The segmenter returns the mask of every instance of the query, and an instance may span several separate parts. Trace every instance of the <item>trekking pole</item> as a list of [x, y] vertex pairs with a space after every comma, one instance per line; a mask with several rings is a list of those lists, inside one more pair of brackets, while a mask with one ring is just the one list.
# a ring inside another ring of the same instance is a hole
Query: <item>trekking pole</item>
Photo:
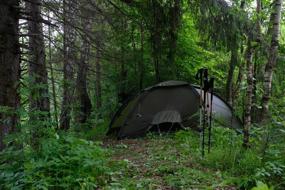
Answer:
[[211, 137], [212, 121], [212, 117], [213, 105], [213, 101], [214, 85], [214, 79], [212, 76], [209, 83], [210, 87], [210, 91], [211, 95], [210, 102], [210, 108], [209, 123], [208, 134], [209, 132], [208, 136], [209, 134], [208, 139], [208, 153], [210, 153], [211, 145]]
[[[198, 79], [200, 83], [200, 106], [199, 104], [200, 110], [200, 115], [199, 122], [200, 128], [202, 125], [202, 135], [200, 132], [200, 139], [203, 138], [204, 138], [203, 133], [203, 123], [202, 123], [204, 119], [202, 118], [204, 118], [203, 109], [204, 105], [203, 107], [203, 96], [202, 98], [203, 92], [203, 88], [204, 84], [203, 86], [204, 73], [205, 69], [203, 68], [202, 68], [197, 71], [195, 79], [196, 77], [197, 81]], [[203, 140], [201, 141], [202, 157], [204, 156], [203, 150], [204, 148]]]
[[203, 76], [203, 92], [204, 90], [203, 97], [204, 101], [203, 102], [203, 111], [204, 111], [203, 115], [203, 119], [202, 136], [202, 157], [204, 157], [205, 151], [205, 134], [206, 124], [207, 112], [206, 107], [207, 95], [207, 88], [206, 88], [208, 81], [208, 70], [206, 69], [204, 69]]

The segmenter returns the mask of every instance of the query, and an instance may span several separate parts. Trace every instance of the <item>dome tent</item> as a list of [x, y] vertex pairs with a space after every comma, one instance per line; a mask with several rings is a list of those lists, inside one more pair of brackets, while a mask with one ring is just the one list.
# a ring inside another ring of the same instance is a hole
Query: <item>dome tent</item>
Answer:
[[[113, 131], [117, 131], [118, 138], [135, 137], [144, 136], [148, 131], [153, 130], [163, 131], [178, 127], [185, 128], [193, 128], [199, 131], [199, 116], [200, 96], [199, 94], [200, 90], [196, 85], [195, 87], [186, 82], [180, 81], [167, 81], [147, 88], [142, 91], [136, 96], [130, 99], [123, 105], [119, 109], [114, 116], [110, 124], [109, 134]], [[215, 94], [213, 98], [213, 119], [222, 125], [229, 128], [240, 129], [242, 126], [241, 122], [232, 112], [232, 108], [220, 97]]]

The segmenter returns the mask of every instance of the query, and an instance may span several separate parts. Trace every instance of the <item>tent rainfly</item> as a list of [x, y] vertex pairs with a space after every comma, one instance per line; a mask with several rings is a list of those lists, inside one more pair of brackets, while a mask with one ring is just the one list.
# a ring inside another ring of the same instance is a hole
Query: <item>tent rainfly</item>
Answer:
[[[155, 130], [159, 131], [167, 131], [176, 128], [194, 128], [192, 129], [200, 130], [199, 124], [200, 88], [196, 86], [193, 86], [186, 82], [180, 81], [166, 81], [145, 89], [136, 96], [130, 99], [123, 105], [119, 109], [114, 116], [110, 124], [109, 134], [116, 130], [118, 138], [131, 138], [143, 136], [149, 131]], [[233, 114], [232, 109], [222, 98], [215, 94], [214, 93], [213, 102], [213, 116], [214, 122], [218, 122], [222, 126], [238, 130], [242, 128], [242, 122]]]

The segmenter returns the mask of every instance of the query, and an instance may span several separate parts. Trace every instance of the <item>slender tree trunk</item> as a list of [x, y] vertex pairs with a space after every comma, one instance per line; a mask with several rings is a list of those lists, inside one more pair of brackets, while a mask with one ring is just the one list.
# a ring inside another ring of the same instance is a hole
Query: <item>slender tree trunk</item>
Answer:
[[[96, 104], [96, 108], [98, 112], [101, 109], [102, 105], [102, 68], [101, 63], [102, 55], [102, 51], [104, 43], [103, 44], [104, 36], [103, 32], [104, 31], [100, 30], [96, 32], [95, 37], [96, 38], [95, 41], [96, 52], [95, 57], [95, 70], [96, 74], [95, 83], [95, 88]], [[99, 23], [99, 24], [104, 25], [103, 19], [98, 15]], [[99, 115], [100, 117], [100, 114]]]
[[[128, 71], [126, 67], [126, 52], [127, 54], [126, 47], [128, 46], [127, 43], [123, 42], [121, 42], [120, 47], [120, 52], [119, 77], [119, 82], [118, 99], [120, 103], [124, 103], [128, 97], [127, 86]], [[127, 32], [128, 26], [127, 20], [124, 19], [122, 25], [123, 32]]]
[[122, 45], [121, 50], [121, 55], [122, 59], [121, 57], [120, 70], [120, 83], [119, 98], [119, 102], [123, 103], [124, 102], [125, 102], [128, 96], [126, 82], [127, 84], [127, 76], [128, 74], [125, 63], [125, 49]]
[[[247, 65], [242, 63], [244, 62], [240, 62], [239, 67], [238, 65], [239, 70], [237, 78], [235, 85], [235, 87], [233, 87], [232, 92], [233, 90], [232, 95], [232, 99], [234, 100], [239, 96], [240, 92], [241, 84], [243, 80], [244, 76], [244, 67]], [[240, 5], [240, 9], [243, 10], [245, 9], [245, 0], [241, 0]], [[244, 52], [243, 44], [241, 44], [240, 47], [240, 53], [243, 54]], [[236, 106], [235, 105], [233, 101], [232, 103], [232, 107]]]
[[181, 0], [174, 0], [174, 4], [173, 7], [170, 8], [170, 13], [169, 17], [170, 21], [169, 40], [169, 49], [168, 56], [169, 68], [171, 68], [170, 74], [171, 74], [173, 79], [175, 79], [177, 74], [176, 71], [175, 59], [177, 44], [178, 34], [178, 30], [180, 25], [181, 15]]
[[253, 82], [253, 92], [252, 103], [253, 105], [251, 114], [252, 122], [253, 123], [254, 123], [258, 122], [260, 118], [259, 117], [261, 112], [261, 108], [260, 110], [257, 105], [258, 105], [257, 92], [257, 78], [259, 74], [258, 74], [261, 70], [258, 66], [257, 60], [260, 55], [260, 51], [256, 51], [255, 55], [254, 57], [256, 58], [254, 62], [254, 66], [253, 73], [254, 71], [253, 77], [255, 80]]
[[251, 40], [249, 38], [246, 53], [246, 57], [247, 75], [247, 87], [245, 101], [245, 106], [244, 125], [244, 136], [243, 145], [244, 147], [248, 147], [250, 146], [249, 139], [249, 133], [251, 122], [251, 112], [252, 106], [253, 88], [253, 59], [254, 49], [251, 44]]
[[[48, 114], [40, 117], [49, 118], [50, 106], [48, 88], [48, 81], [45, 57], [45, 46], [44, 42], [42, 25], [41, 20], [42, 20], [41, 15], [41, 0], [31, 0], [26, 3], [28, 13], [29, 12], [31, 20], [28, 21], [29, 41], [29, 46], [31, 55], [29, 65], [29, 73], [31, 81], [30, 106], [31, 111], [38, 111], [45, 112]], [[38, 118], [33, 118], [36, 119]]]
[[257, 7], [256, 8], [256, 13], [258, 16], [258, 18], [256, 22], [255, 28], [257, 32], [256, 36], [255, 37], [253, 33], [249, 33], [248, 38], [246, 54], [247, 77], [247, 87], [245, 100], [245, 104], [244, 125], [244, 133], [243, 146], [246, 148], [250, 147], [250, 143], [249, 139], [250, 135], [249, 133], [251, 124], [252, 124], [252, 109], [253, 105], [254, 85], [254, 68], [253, 57], [255, 53], [256, 49], [258, 45], [255, 44], [253, 47], [252, 43], [253, 41], [257, 43], [261, 42], [260, 41], [261, 33], [260, 19], [261, 7], [261, 2], [260, 0], [256, 0]]
[[99, 51], [100, 46], [98, 42], [96, 46], [97, 47], [96, 50], [96, 63], [95, 67], [96, 71], [96, 90], [95, 88], [96, 92], [96, 108], [99, 109], [102, 107], [102, 95], [101, 88], [102, 90], [101, 83], [101, 71], [102, 73], [101, 65], [101, 61], [100, 63], [101, 58], [100, 49]]
[[141, 56], [139, 62], [138, 71], [139, 69], [139, 88], [140, 92], [143, 88], [143, 84], [144, 70], [144, 32], [143, 23], [141, 23], [140, 28], [141, 36], [141, 40], [140, 55]]
[[0, 10], [0, 151], [5, 147], [3, 140], [7, 134], [10, 134], [16, 130], [16, 126], [18, 122], [18, 116], [15, 111], [19, 108], [20, 101], [20, 97], [18, 93], [18, 89], [20, 77], [20, 56], [18, 28], [19, 10], [19, 0], [9, 0], [1, 3]]
[[156, 0], [152, 0], [153, 21], [153, 24], [151, 32], [151, 37], [152, 55], [152, 59], [153, 57], [155, 76], [156, 82], [160, 82], [161, 80], [160, 72], [160, 68], [162, 57], [162, 25], [161, 27], [162, 19], [162, 8], [158, 1]]
[[263, 86], [263, 89], [264, 93], [262, 99], [262, 108], [261, 121], [264, 122], [269, 118], [269, 100], [270, 100], [272, 84], [273, 70], [275, 68], [278, 51], [279, 36], [280, 30], [281, 11], [282, 5], [282, 0], [274, 0], [274, 6], [273, 10], [271, 14], [270, 27], [269, 29], [271, 37], [271, 43], [270, 43], [268, 59], [267, 63], [265, 67]]
[[74, 67], [76, 64], [77, 57], [76, 56], [75, 48], [76, 36], [75, 31], [73, 26], [77, 25], [76, 24], [75, 19], [77, 7], [76, 9], [76, 2], [73, 0], [69, 1], [65, 0], [63, 1], [64, 13], [63, 17], [64, 21], [64, 60], [63, 73], [64, 71], [63, 84], [63, 96], [61, 112], [60, 119], [60, 128], [66, 130], [70, 128], [71, 112], [73, 102], [74, 98], [74, 82], [73, 84], [74, 76]]
[[226, 87], [226, 98], [229, 104], [232, 105], [233, 103], [233, 85], [234, 71], [236, 66], [238, 62], [238, 50], [237, 46], [233, 46], [231, 49], [231, 59], [229, 64], [229, 68], [227, 80]]
[[82, 27], [85, 28], [85, 33], [89, 34], [83, 40], [81, 50], [81, 59], [79, 63], [78, 64], [77, 81], [76, 86], [77, 95], [79, 103], [79, 110], [78, 117], [77, 119], [79, 123], [85, 123], [89, 116], [90, 116], [92, 107], [91, 101], [88, 94], [87, 89], [87, 74], [90, 56], [90, 39], [87, 37], [90, 35], [92, 28], [92, 22], [90, 16], [89, 18], [89, 14], [85, 13], [86, 10], [81, 10], [83, 11], [82, 16]]
[[[48, 27], [49, 42], [48, 46], [49, 50], [49, 61], [50, 73], [52, 89], [53, 104], [54, 112], [54, 118], [56, 125], [57, 129], [58, 127], [58, 109], [57, 104], [56, 89], [55, 84], [54, 73], [52, 61], [52, 56], [51, 39], [52, 35], [50, 24]], [[48, 13], [48, 19], [50, 22], [50, 13]]]
[[[235, 87], [233, 91], [233, 98], [234, 100], [239, 96], [241, 87], [241, 84], [244, 78], [244, 70], [245, 64], [241, 63], [240, 62], [239, 69], [239, 70], [237, 78], [235, 85]], [[234, 101], [232, 106], [234, 107], [235, 106]]]
[[[261, 110], [256, 106], [257, 104], [257, 93], [256, 95], [257, 89], [257, 74], [260, 70], [258, 66], [257, 61], [260, 56], [260, 45], [259, 43], [257, 48], [258, 48], [255, 52], [255, 56], [256, 58], [254, 62], [253, 74], [253, 78], [255, 79], [253, 82], [253, 88], [252, 105], [253, 105], [251, 113], [251, 121], [253, 122], [257, 122], [258, 120], [258, 116]], [[256, 6], [257, 4], [256, 10], [257, 14], [256, 31], [256, 42], [260, 43], [262, 40], [261, 21], [262, 2], [261, 0], [256, 0]]]
[[138, 76], [138, 71], [137, 67], [138, 65], [137, 50], [136, 44], [135, 33], [135, 26], [131, 25], [131, 42], [133, 55], [132, 57], [134, 64], [135, 62], [134, 67], [134, 72], [135, 76]]

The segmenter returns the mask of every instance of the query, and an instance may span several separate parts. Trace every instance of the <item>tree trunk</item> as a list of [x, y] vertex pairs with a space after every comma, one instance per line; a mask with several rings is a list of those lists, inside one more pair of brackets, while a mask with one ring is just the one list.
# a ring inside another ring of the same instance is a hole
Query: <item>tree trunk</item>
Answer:
[[[41, 20], [42, 20], [41, 15], [41, 0], [31, 0], [26, 2], [27, 10], [29, 13], [30, 20], [28, 22], [29, 46], [31, 55], [29, 62], [29, 74], [31, 82], [30, 106], [31, 112], [36, 111], [45, 112], [45, 115], [40, 116], [45, 118], [49, 118], [50, 106], [48, 88], [48, 81], [46, 65], [45, 58], [45, 46], [44, 42], [42, 25]], [[35, 120], [40, 118], [33, 116]]]
[[169, 49], [168, 56], [169, 68], [171, 68], [171, 69], [170, 73], [173, 79], [175, 79], [177, 74], [176, 71], [175, 59], [177, 44], [178, 34], [178, 30], [180, 25], [181, 15], [181, 0], [174, 0], [174, 4], [173, 7], [170, 8], [170, 13], [169, 17], [170, 21], [169, 40]]
[[231, 59], [229, 64], [229, 68], [227, 80], [226, 87], [226, 96], [227, 102], [231, 105], [233, 105], [233, 85], [234, 71], [236, 66], [238, 62], [238, 50], [237, 46], [233, 46], [231, 49]]
[[128, 73], [126, 68], [125, 57], [125, 52], [126, 52], [124, 47], [122, 45], [121, 50], [121, 55], [122, 59], [121, 57], [120, 70], [120, 81], [119, 98], [119, 102], [121, 103], [125, 102], [128, 97], [127, 86], [126, 87]]
[[[234, 100], [239, 96], [240, 92], [241, 84], [243, 80], [244, 76], [244, 67], [247, 65], [242, 63], [244, 62], [240, 62], [239, 67], [238, 65], [239, 70], [237, 78], [235, 85], [236, 86], [232, 88], [232, 99]], [[240, 5], [240, 9], [243, 10], [245, 9], [245, 0], [241, 0]], [[240, 47], [240, 53], [243, 54], [244, 48], [243, 49], [243, 44], [241, 44]], [[232, 103], [232, 107], [236, 106], [235, 105], [233, 101]]]
[[[48, 46], [49, 50], [49, 61], [50, 73], [52, 89], [53, 105], [54, 111], [54, 118], [56, 125], [57, 129], [58, 127], [58, 108], [57, 104], [56, 89], [55, 84], [54, 73], [52, 61], [52, 52], [51, 43], [52, 33], [50, 25], [48, 27], [49, 42]], [[50, 14], [48, 11], [48, 21], [50, 21]]]
[[253, 89], [252, 106], [253, 104], [251, 115], [251, 119], [254, 124], [260, 120], [261, 109], [257, 106], [258, 104], [257, 86], [258, 81], [257, 78], [259, 74], [263, 72], [261, 68], [263, 66], [261, 65], [259, 66], [257, 62], [258, 56], [259, 58], [261, 53], [260, 51], [256, 51], [255, 55], [253, 56], [256, 57], [256, 58], [254, 62], [254, 66], [253, 73], [254, 71], [253, 77], [255, 80], [253, 82]]
[[137, 76], [138, 76], [138, 71], [137, 67], [138, 65], [137, 50], [136, 43], [135, 34], [136, 30], [135, 32], [135, 26], [131, 24], [131, 35], [130, 39], [131, 38], [132, 54], [132, 59], [134, 60], [131, 60], [135, 63], [134, 66], [134, 75]]
[[[257, 104], [257, 73], [259, 73], [261, 71], [258, 66], [257, 61], [260, 56], [261, 52], [260, 51], [260, 43], [259, 46], [259, 51], [255, 51], [255, 56], [256, 58], [254, 62], [253, 73], [253, 78], [255, 79], [253, 82], [253, 88], [252, 105], [253, 105], [251, 113], [251, 121], [253, 122], [257, 122], [259, 119], [260, 112], [261, 110], [256, 106]], [[258, 17], [257, 16], [256, 29], [257, 33], [256, 36], [256, 40], [259, 44], [262, 40], [261, 21], [261, 14], [260, 14], [262, 10], [262, 1], [260, 0], [256, 0], [256, 10]]]
[[101, 83], [101, 72], [102, 72], [100, 60], [101, 60], [100, 53], [100, 46], [98, 42], [96, 46], [97, 47], [96, 50], [96, 67], [95, 65], [96, 73], [96, 90], [95, 88], [96, 92], [96, 107], [98, 111], [101, 108], [102, 104], [102, 100], [101, 93], [102, 95], [101, 88], [102, 90]]
[[270, 100], [272, 84], [273, 70], [276, 64], [276, 62], [278, 51], [279, 36], [280, 30], [281, 9], [282, 5], [282, 0], [275, 0], [274, 3], [274, 8], [271, 14], [269, 33], [271, 36], [271, 43], [270, 43], [268, 59], [265, 69], [264, 75], [263, 88], [264, 93], [262, 99], [262, 108], [261, 121], [264, 122], [269, 119], [269, 100]]
[[[245, 64], [241, 63], [240, 62], [239, 68], [238, 66], [239, 70], [236, 82], [235, 83], [235, 88], [233, 88], [233, 95], [232, 95], [234, 100], [238, 97], [239, 97], [240, 92], [241, 88], [241, 84], [244, 78], [244, 70]], [[232, 106], [234, 107], [235, 106], [234, 101]]]
[[140, 92], [143, 88], [143, 84], [144, 70], [144, 32], [143, 23], [141, 23], [140, 28], [141, 36], [141, 40], [140, 55], [141, 56], [139, 62], [138, 61], [139, 65], [138, 67], [139, 73], [139, 88]]
[[92, 22], [88, 14], [85, 13], [86, 10], [81, 10], [83, 11], [82, 16], [82, 28], [85, 28], [85, 33], [89, 34], [88, 35], [84, 37], [82, 44], [81, 51], [81, 59], [78, 65], [77, 79], [76, 86], [77, 96], [79, 103], [79, 111], [77, 119], [79, 123], [85, 123], [89, 116], [90, 116], [92, 107], [91, 101], [88, 94], [87, 89], [87, 74], [90, 56], [90, 39], [87, 37], [90, 35], [92, 28]]
[[16, 126], [18, 122], [18, 117], [16, 111], [19, 107], [20, 101], [20, 97], [18, 93], [18, 88], [20, 77], [20, 55], [18, 30], [19, 8], [19, 0], [9, 0], [1, 3], [0, 10], [0, 71], [0, 151], [5, 147], [3, 140], [7, 134], [10, 134], [16, 130]]
[[244, 136], [243, 145], [244, 147], [248, 147], [250, 146], [249, 141], [249, 133], [251, 122], [251, 112], [252, 106], [253, 88], [253, 59], [254, 49], [251, 44], [251, 40], [249, 38], [246, 52], [246, 59], [247, 77], [247, 87], [245, 101], [245, 106], [244, 125]]
[[74, 98], [74, 85], [73, 81], [74, 77], [74, 67], [77, 59], [75, 49], [76, 36], [75, 32], [74, 27], [76, 24], [75, 19], [77, 7], [76, 9], [76, 2], [72, 0], [73, 1], [69, 1], [65, 0], [63, 2], [64, 13], [63, 11], [64, 27], [64, 60], [63, 70], [64, 74], [63, 79], [63, 96], [61, 112], [60, 119], [60, 128], [66, 130], [70, 128], [71, 112], [71, 110]]
[[162, 8], [158, 1], [156, 0], [152, 0], [153, 21], [153, 25], [151, 31], [151, 39], [152, 55], [154, 66], [155, 76], [156, 82], [160, 82], [161, 80], [160, 71], [160, 67], [162, 59], [162, 25], [161, 27], [162, 21]]
[[253, 99], [255, 83], [254, 82], [254, 68], [253, 57], [255, 53], [257, 46], [258, 45], [252, 45], [253, 40], [256, 44], [260, 42], [261, 32], [260, 20], [261, 6], [261, 2], [260, 0], [256, 0], [257, 7], [256, 8], [256, 12], [258, 16], [255, 27], [254, 28], [258, 32], [254, 35], [251, 31], [248, 35], [248, 38], [246, 54], [247, 82], [247, 87], [245, 100], [245, 104], [244, 125], [244, 134], [243, 145], [246, 149], [250, 147], [250, 143], [249, 139], [250, 135], [249, 133], [252, 122]]

